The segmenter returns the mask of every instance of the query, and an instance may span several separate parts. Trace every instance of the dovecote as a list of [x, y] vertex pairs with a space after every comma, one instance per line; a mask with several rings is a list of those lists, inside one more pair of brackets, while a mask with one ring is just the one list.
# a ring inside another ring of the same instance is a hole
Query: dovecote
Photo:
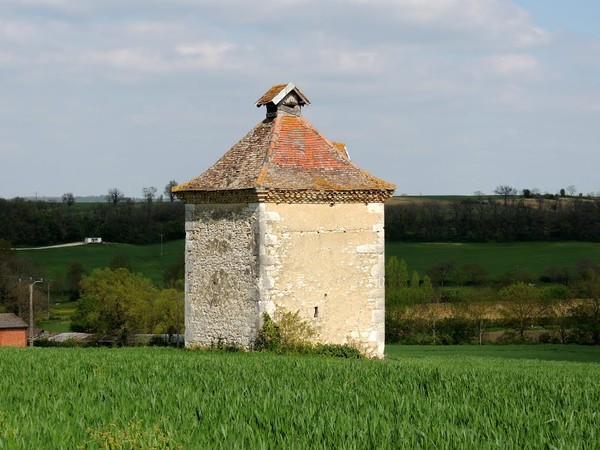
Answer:
[[395, 186], [364, 171], [352, 162], [345, 145], [329, 140], [302, 116], [301, 110], [311, 102], [293, 83], [274, 85], [256, 101], [256, 107], [266, 107], [266, 117], [201, 175], [174, 188], [175, 193], [186, 205], [186, 346], [202, 347], [220, 344], [251, 348], [262, 325], [262, 314], [266, 313], [277, 319], [277, 311], [296, 312], [316, 330], [315, 340], [319, 342], [354, 345], [370, 357], [382, 357], [384, 341], [384, 253], [383, 202], [393, 194]]

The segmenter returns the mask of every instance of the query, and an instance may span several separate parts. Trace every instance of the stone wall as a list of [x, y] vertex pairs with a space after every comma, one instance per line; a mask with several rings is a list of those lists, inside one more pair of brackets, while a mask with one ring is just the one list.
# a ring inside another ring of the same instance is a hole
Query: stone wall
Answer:
[[369, 356], [383, 358], [384, 344], [384, 238], [383, 219], [384, 209], [382, 203], [360, 204], [282, 204], [266, 203], [261, 205], [261, 236], [260, 265], [261, 311], [273, 312], [276, 305], [290, 312], [299, 311], [300, 316], [310, 321], [318, 333], [317, 340], [324, 343], [349, 344], [356, 346]]
[[251, 348], [261, 325], [263, 311], [273, 315], [277, 307], [293, 313], [299, 311], [301, 317], [309, 321], [317, 331], [317, 342], [354, 345], [371, 357], [383, 357], [384, 343], [384, 255], [383, 204], [301, 204], [253, 203], [249, 204], [226, 204], [186, 205], [186, 345], [191, 347], [224, 344]]
[[186, 266], [185, 339], [187, 347], [203, 347], [217, 345], [232, 345], [248, 348], [252, 346], [259, 328], [257, 246], [258, 227], [257, 204], [196, 205], [186, 204]]

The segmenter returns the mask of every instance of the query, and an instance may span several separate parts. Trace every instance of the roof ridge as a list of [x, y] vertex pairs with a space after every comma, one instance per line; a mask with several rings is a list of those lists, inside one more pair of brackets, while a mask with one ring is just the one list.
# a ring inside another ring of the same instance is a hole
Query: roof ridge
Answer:
[[273, 119], [274, 121], [270, 139], [269, 146], [265, 154], [264, 160], [260, 171], [257, 177], [256, 182], [256, 187], [263, 187], [262, 183], [268, 172], [269, 164], [268, 164], [271, 159], [274, 152], [275, 147], [280, 135], [281, 124], [282, 118], [279, 114]]

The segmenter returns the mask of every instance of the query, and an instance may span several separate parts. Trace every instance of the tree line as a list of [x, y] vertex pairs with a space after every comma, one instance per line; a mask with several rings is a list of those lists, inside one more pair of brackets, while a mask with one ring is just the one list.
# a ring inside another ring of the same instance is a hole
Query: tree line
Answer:
[[[141, 244], [156, 243], [162, 239], [167, 240], [180, 239], [184, 237], [184, 204], [176, 201], [171, 194], [166, 201], [156, 195], [156, 188], [144, 188], [144, 202], [138, 202], [124, 196], [122, 192], [115, 188], [109, 190], [104, 203], [75, 204], [75, 197], [69, 193], [62, 195], [62, 202], [55, 202], [28, 200], [22, 198], [0, 199], [0, 237], [15, 246], [39, 246], [81, 241], [86, 237], [100, 237], [106, 241], [122, 243]], [[165, 193], [169, 187], [176, 184], [173, 180], [165, 188]]]
[[385, 207], [386, 239], [419, 242], [493, 242], [563, 240], [600, 241], [600, 197], [596, 197], [525, 194], [517, 196], [513, 192], [497, 197], [489, 197], [479, 196], [448, 201], [439, 201], [429, 200], [400, 203], [388, 202]]
[[[600, 241], [600, 197], [568, 195], [563, 188], [558, 195], [540, 194], [524, 189], [522, 195], [517, 195], [516, 190], [507, 186], [498, 186], [496, 197], [480, 195], [454, 200], [414, 200], [406, 202], [389, 201], [385, 207], [386, 239], [419, 242], [492, 242], [563, 240]], [[104, 202], [76, 204], [74, 195], [66, 192], [58, 202], [27, 200], [22, 198], [0, 199], [0, 236], [15, 246], [38, 246], [80, 241], [87, 237], [101, 237], [107, 241], [137, 244], [156, 243], [162, 238], [167, 240], [184, 238], [184, 204], [176, 201], [171, 189], [177, 183], [173, 180], [165, 186], [164, 195], [158, 196], [156, 187], [143, 187], [143, 201], [128, 198], [117, 188], [109, 189]], [[569, 193], [574, 193], [574, 188], [568, 187]]]
[[388, 342], [412, 344], [441, 344], [484, 343], [484, 336], [492, 327], [502, 330], [494, 340], [504, 342], [531, 342], [600, 344], [600, 267], [588, 264], [572, 269], [565, 269], [571, 276], [536, 284], [519, 280], [508, 280], [502, 285], [478, 284], [469, 287], [461, 286], [444, 287], [432, 280], [429, 275], [422, 276], [415, 271], [409, 275], [407, 263], [393, 256], [386, 262], [386, 338]]
[[[29, 286], [33, 281], [41, 278], [41, 272], [29, 262], [17, 256], [8, 242], [0, 239], [0, 313], [8, 312], [13, 313], [20, 317], [27, 323], [29, 323], [29, 303], [30, 299]], [[49, 306], [44, 292], [47, 287], [47, 283], [36, 283], [32, 292], [32, 301], [33, 305], [34, 319], [37, 320], [49, 312]]]

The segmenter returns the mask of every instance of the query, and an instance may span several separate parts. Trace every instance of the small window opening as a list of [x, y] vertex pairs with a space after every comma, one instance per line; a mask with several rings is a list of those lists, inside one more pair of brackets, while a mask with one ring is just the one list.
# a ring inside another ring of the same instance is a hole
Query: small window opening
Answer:
[[314, 309], [314, 317], [318, 317], [319, 312], [318, 310], [318, 306], [315, 306]]

